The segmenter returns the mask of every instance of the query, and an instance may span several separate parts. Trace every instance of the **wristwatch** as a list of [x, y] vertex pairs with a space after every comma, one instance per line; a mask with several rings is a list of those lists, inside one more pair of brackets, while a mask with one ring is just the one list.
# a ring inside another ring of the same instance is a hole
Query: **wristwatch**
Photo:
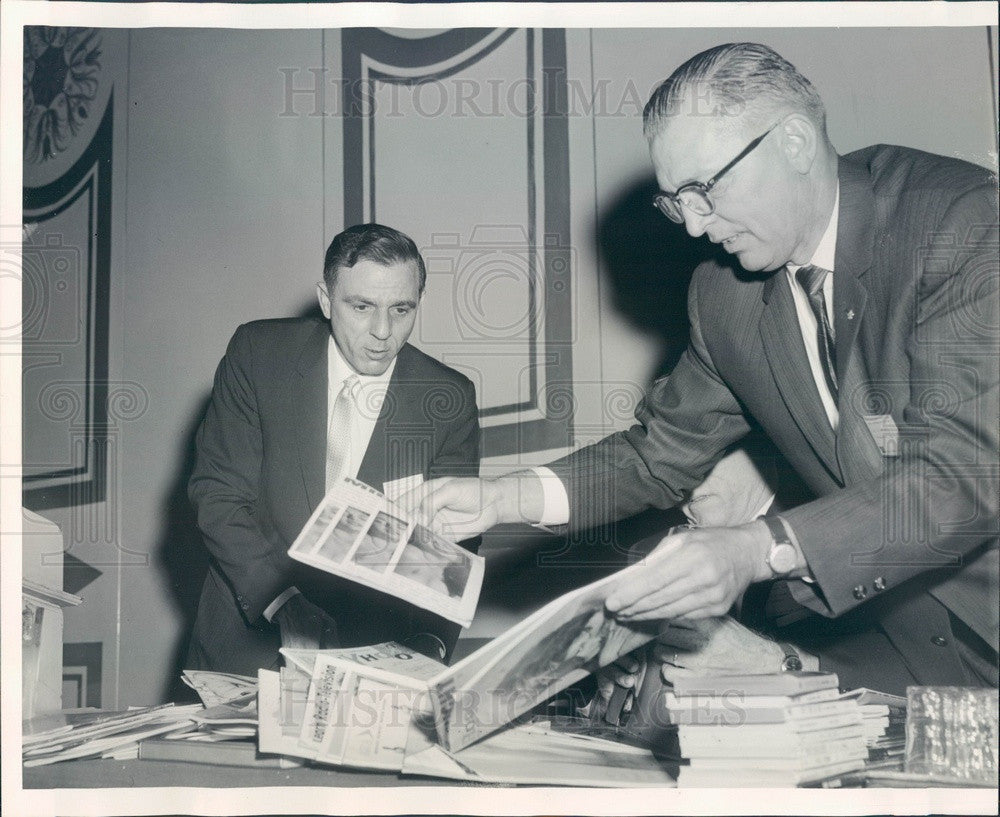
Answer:
[[804, 667], [800, 656], [796, 649], [791, 644], [784, 642], [778, 642], [778, 645], [784, 653], [784, 657], [781, 664], [781, 672], [792, 671], [801, 671]]
[[786, 577], [798, 565], [798, 552], [791, 540], [780, 517], [765, 517], [762, 518], [772, 535], [772, 543], [766, 557], [767, 564], [776, 578]]

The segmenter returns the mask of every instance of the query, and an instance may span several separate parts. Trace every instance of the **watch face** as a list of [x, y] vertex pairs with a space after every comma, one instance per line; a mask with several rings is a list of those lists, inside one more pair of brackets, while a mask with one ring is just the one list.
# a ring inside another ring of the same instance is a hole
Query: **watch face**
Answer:
[[770, 567], [776, 574], [783, 575], [788, 573], [796, 567], [796, 550], [791, 544], [787, 543], [777, 543], [772, 546], [769, 552], [767, 560]]

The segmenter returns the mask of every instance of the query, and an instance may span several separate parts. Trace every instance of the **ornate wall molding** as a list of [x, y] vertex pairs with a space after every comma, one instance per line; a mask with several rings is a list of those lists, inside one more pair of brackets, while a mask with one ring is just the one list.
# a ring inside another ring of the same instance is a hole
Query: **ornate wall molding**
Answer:
[[111, 166], [113, 107], [110, 98], [91, 140], [72, 166], [55, 180], [39, 187], [23, 187], [23, 213], [26, 236], [22, 249], [23, 457], [23, 504], [34, 509], [71, 506], [105, 499], [109, 437], [108, 394], [108, 353], [111, 222]]
[[[344, 29], [342, 38], [344, 215], [346, 225], [379, 219], [412, 232], [428, 263], [428, 274], [451, 301], [449, 330], [419, 338], [427, 350], [470, 375], [479, 388], [485, 457], [571, 446], [573, 413], [564, 393], [572, 388], [572, 346], [574, 323], [570, 222], [565, 34], [561, 29], [456, 29], [421, 37], [401, 37], [379, 29]], [[491, 212], [492, 200], [501, 195], [514, 217], [469, 218], [466, 224], [434, 223], [435, 212], [410, 214], [403, 203], [408, 190], [419, 190], [421, 173], [429, 174], [442, 188], [439, 213]], [[508, 183], [497, 189], [476, 172], [473, 147], [464, 154], [434, 140], [444, 127], [452, 140], [464, 139], [505, 156]], [[462, 108], [476, 92], [518, 101], [514, 112], [482, 111], [486, 98]], [[398, 145], [402, 132], [413, 136], [415, 168], [405, 164], [399, 148], [379, 148], [385, 144]], [[504, 124], [490, 145], [482, 127], [491, 115]], [[423, 91], [435, 108], [419, 107]], [[423, 306], [424, 327], [431, 308]]]

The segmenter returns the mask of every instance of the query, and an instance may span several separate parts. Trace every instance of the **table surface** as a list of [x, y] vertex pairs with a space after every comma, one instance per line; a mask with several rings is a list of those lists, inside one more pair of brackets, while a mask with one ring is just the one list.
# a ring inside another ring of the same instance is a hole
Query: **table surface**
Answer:
[[268, 767], [224, 766], [174, 761], [93, 759], [68, 761], [23, 769], [23, 789], [99, 788], [117, 788], [179, 786], [206, 788], [240, 788], [260, 786], [388, 787], [413, 786], [474, 786], [483, 784], [412, 776], [403, 777], [392, 773], [344, 769], [316, 766], [285, 769]]

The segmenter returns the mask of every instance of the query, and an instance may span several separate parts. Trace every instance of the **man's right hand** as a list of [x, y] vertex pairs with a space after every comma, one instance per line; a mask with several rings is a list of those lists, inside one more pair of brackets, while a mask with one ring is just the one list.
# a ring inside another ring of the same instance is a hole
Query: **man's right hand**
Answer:
[[453, 541], [459, 541], [482, 533], [497, 524], [511, 522], [536, 522], [541, 519], [544, 499], [541, 482], [533, 472], [523, 471], [490, 480], [471, 478], [441, 478], [428, 481], [402, 495], [396, 502], [405, 510], [420, 519], [438, 534]]
[[282, 647], [298, 649], [329, 649], [339, 647], [339, 642], [336, 621], [324, 610], [306, 599], [302, 594], [296, 594], [287, 600], [274, 614], [273, 619], [279, 626]]

